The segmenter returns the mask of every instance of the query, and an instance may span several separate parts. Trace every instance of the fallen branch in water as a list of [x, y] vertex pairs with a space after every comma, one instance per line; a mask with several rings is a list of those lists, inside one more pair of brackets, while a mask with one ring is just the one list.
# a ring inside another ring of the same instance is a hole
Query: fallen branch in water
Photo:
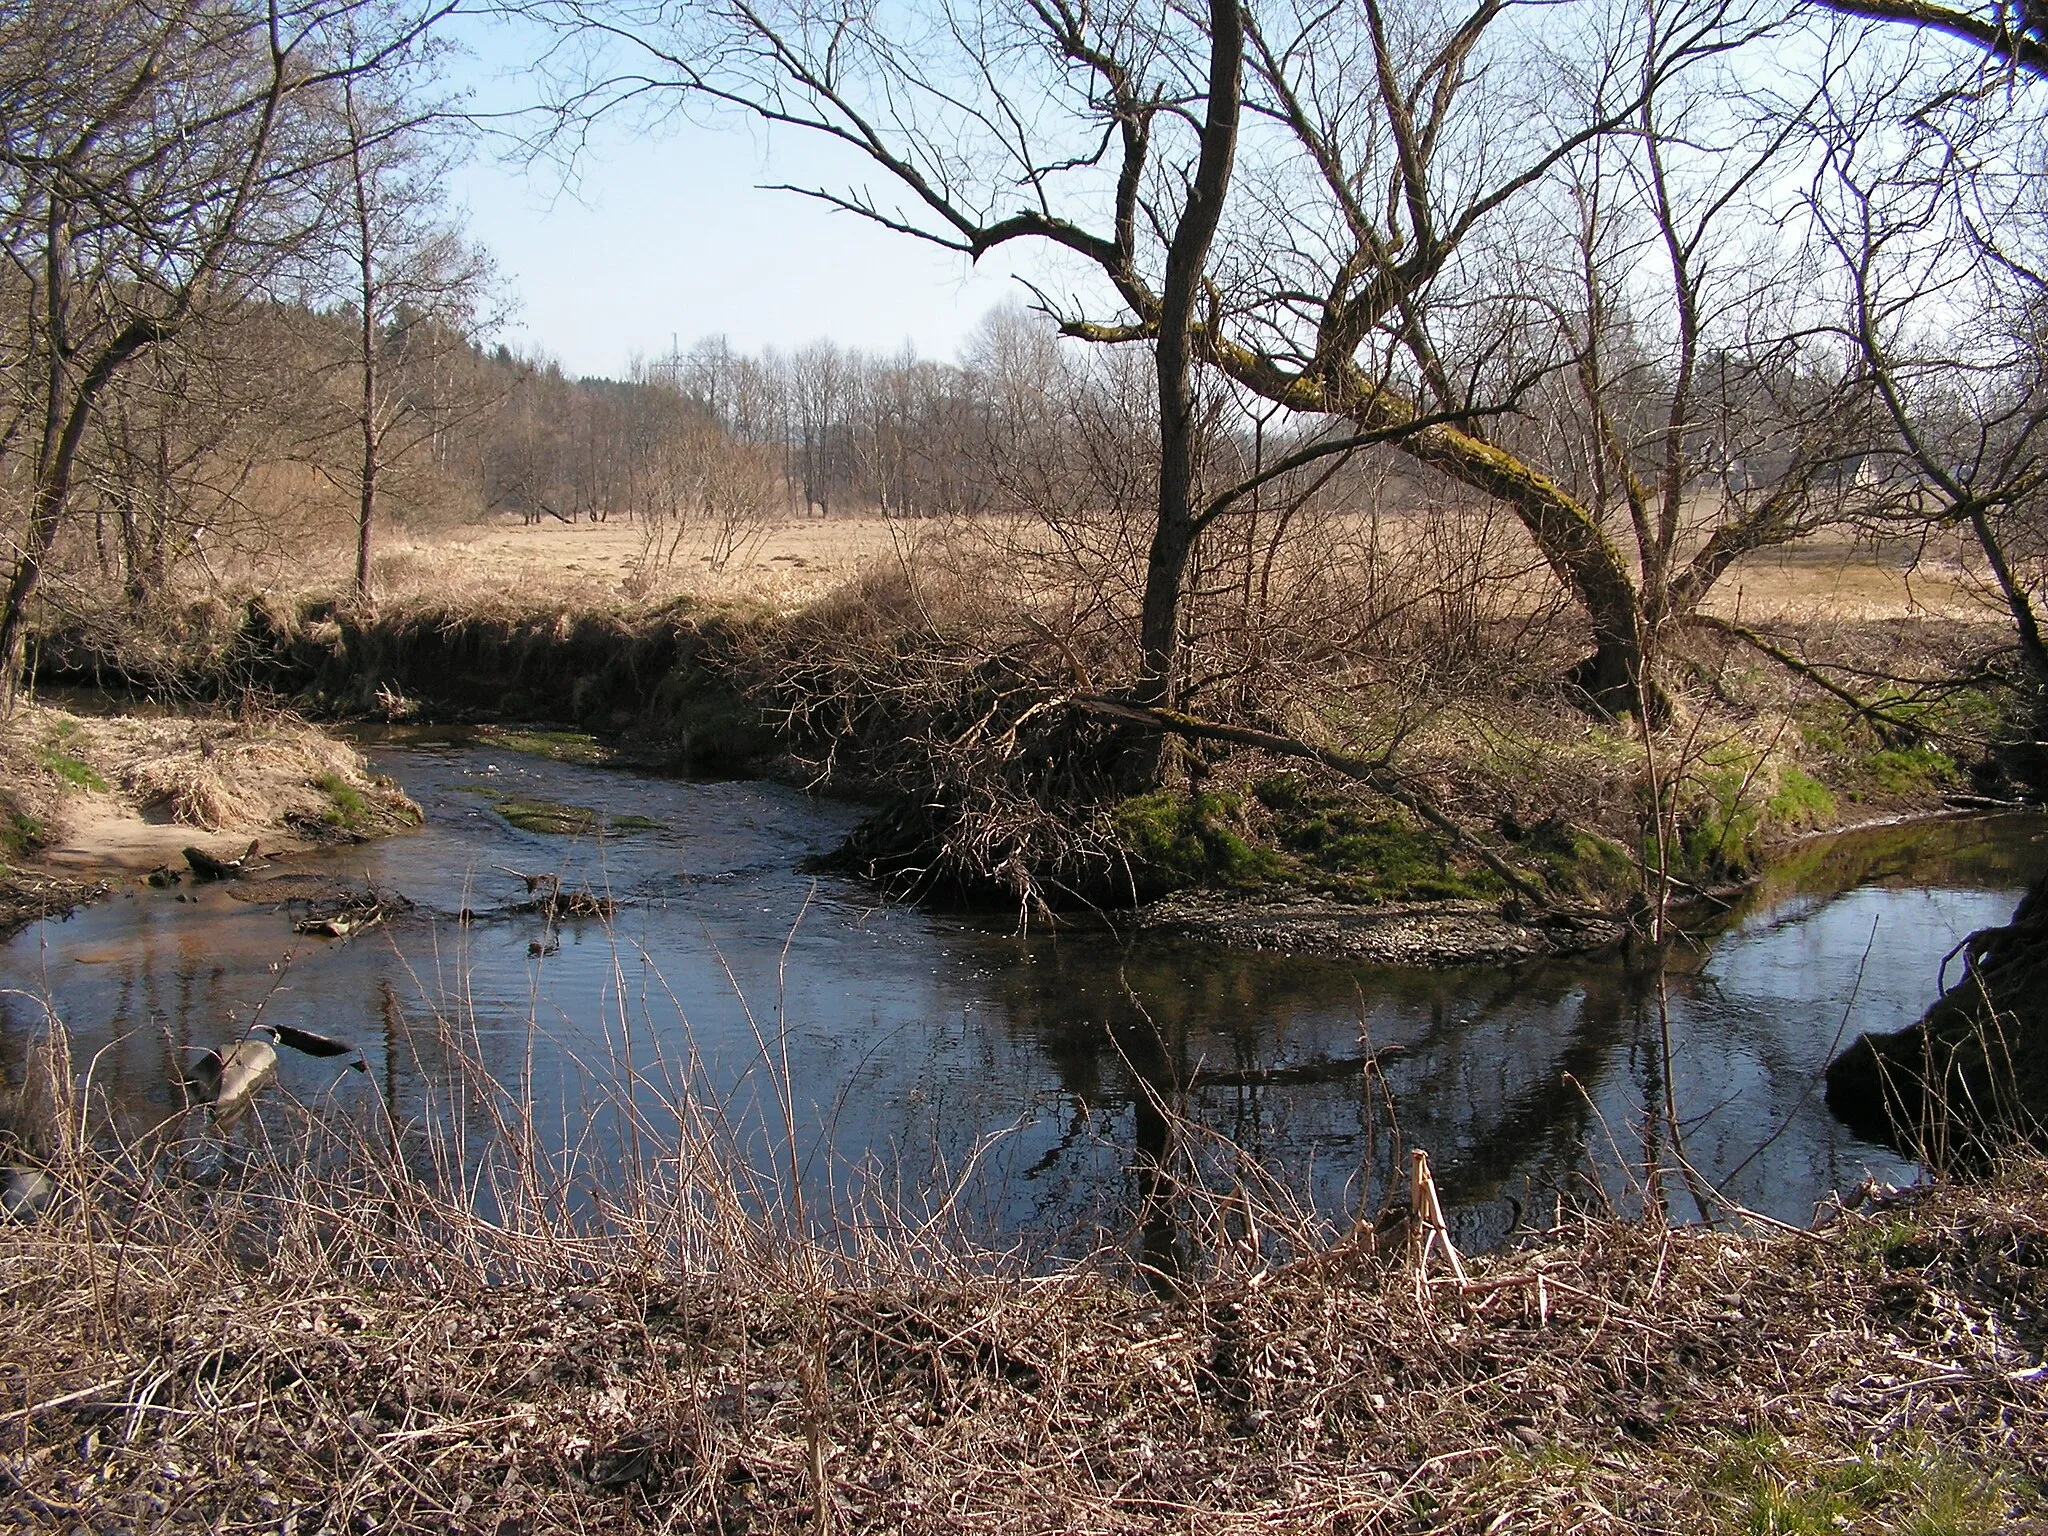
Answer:
[[195, 846], [183, 848], [183, 856], [198, 882], [243, 879], [252, 868], [259, 867], [257, 863], [259, 842], [252, 839], [243, 855], [230, 859], [219, 858]]
[[1071, 703], [1084, 711], [1148, 726], [1188, 738], [1227, 742], [1311, 761], [1361, 783], [1402, 805], [1444, 834], [1505, 881], [1511, 889], [1541, 909], [1553, 906], [1544, 892], [1442, 810], [1388, 764], [1325, 749], [1278, 733], [1208, 721], [1166, 708], [1134, 705], [1103, 696], [1075, 696]]

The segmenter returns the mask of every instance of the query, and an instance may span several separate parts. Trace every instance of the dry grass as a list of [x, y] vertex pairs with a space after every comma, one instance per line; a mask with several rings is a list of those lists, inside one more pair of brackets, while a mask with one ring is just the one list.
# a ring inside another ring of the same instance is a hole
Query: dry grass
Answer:
[[[59, 850], [71, 863], [120, 863], [126, 849], [176, 827], [278, 842], [346, 838], [417, 821], [419, 811], [395, 786], [373, 777], [361, 753], [301, 721], [278, 712], [242, 717], [202, 715], [83, 716], [43, 706], [20, 709], [0, 727], [0, 756], [14, 792], [38, 823], [37, 846], [68, 844]], [[167, 844], [175, 858], [176, 835]]]
[[[650, 571], [643, 529], [631, 522], [523, 525], [509, 520], [440, 533], [393, 535], [377, 558], [379, 596], [398, 603], [458, 601], [463, 594], [525, 593], [539, 606], [597, 607], [688, 597], [707, 602], [739, 602], [788, 611], [815, 600], [877, 560], [891, 560], [927, 534], [931, 524], [870, 515], [774, 519], [763, 526], [761, 539], [720, 570], [712, 568], [710, 554], [686, 541], [673, 567]], [[1996, 594], [1957, 548], [1880, 550], [1845, 535], [1829, 535], [1751, 557], [1728, 574], [1709, 606], [1720, 615], [1761, 623], [1821, 616], [1858, 623], [1930, 618], [1980, 622], [2001, 615]], [[1329, 520], [1354, 548], [1397, 563], [1421, 553], [1429, 539], [1428, 519], [1391, 514], [1371, 521], [1355, 516]], [[1036, 521], [963, 519], [991, 547], [1027, 546], [1045, 556], [1060, 543]], [[346, 550], [321, 567], [303, 564], [265, 571], [266, 582], [287, 588], [339, 586], [347, 573]], [[1518, 596], [1523, 605], [1545, 600], [1548, 586], [1517, 527], [1494, 523], [1513, 568], [1533, 572]]]
[[[786, 611], [818, 598], [871, 560], [892, 554], [906, 527], [882, 517], [779, 519], [764, 526], [762, 539], [722, 569], [712, 569], [711, 556], [686, 541], [673, 566], [650, 573], [642, 528], [630, 522], [522, 525], [513, 522], [389, 542], [378, 557], [376, 575], [379, 597], [401, 605], [421, 600], [460, 604], [464, 594], [488, 595], [516, 591], [532, 598], [537, 606], [595, 608], [689, 597], [708, 602], [759, 604]], [[318, 582], [317, 573], [299, 572], [296, 580]]]
[[163, 717], [116, 716], [85, 723], [91, 758], [109, 765], [112, 779], [143, 808], [160, 810], [179, 823], [207, 830], [284, 827], [295, 819], [317, 819], [331, 803], [318, 784], [324, 778], [370, 789], [362, 755], [307, 724], [273, 719], [254, 722]]
[[[1570, 1214], [1453, 1279], [1391, 1228], [1317, 1235], [1246, 1188], [1185, 1195], [1206, 1267], [1163, 1292], [1139, 1288], [1113, 1256], [1037, 1274], [972, 1246], [948, 1222], [942, 1191], [917, 1208], [857, 1192], [810, 1211], [714, 1105], [680, 1094], [607, 1169], [536, 1151], [519, 1097], [467, 1071], [413, 1124], [337, 1121], [274, 1102], [231, 1144], [187, 1121], [83, 1149], [63, 1133], [39, 1142], [63, 1189], [46, 1220], [0, 1230], [0, 1524], [47, 1530], [872, 1531], [2018, 1532], [2047, 1530], [2048, 1167], [2018, 1164], [1988, 1185], [1877, 1196], [1813, 1231], [1684, 1229]], [[60, 1125], [82, 1123], [57, 1031], [39, 1090]], [[458, 1112], [495, 1129], [481, 1141], [452, 1132]]]

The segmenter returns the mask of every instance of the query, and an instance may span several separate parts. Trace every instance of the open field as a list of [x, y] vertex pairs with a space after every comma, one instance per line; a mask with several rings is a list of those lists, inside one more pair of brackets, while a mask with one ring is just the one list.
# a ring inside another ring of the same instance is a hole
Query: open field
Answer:
[[555, 594], [562, 602], [600, 605], [680, 594], [716, 602], [756, 602], [786, 610], [813, 600], [855, 575], [864, 564], [893, 556], [916, 537], [919, 525], [878, 517], [780, 519], [764, 528], [761, 540], [722, 569], [712, 569], [711, 556], [685, 543], [674, 563], [643, 583], [640, 579], [647, 566], [645, 529], [624, 519], [602, 523], [522, 525], [508, 519], [483, 528], [414, 540], [392, 539], [376, 563], [381, 595], [400, 600], [446, 590], [494, 589], [505, 594]]
[[[710, 556], [687, 540], [672, 565], [646, 578], [646, 529], [632, 522], [524, 525], [508, 519], [483, 527], [424, 537], [392, 537], [377, 560], [380, 595], [401, 601], [416, 598], [445, 599], [469, 591], [600, 606], [669, 595], [764, 604], [783, 611], [815, 600], [874, 562], [904, 557], [921, 540], [942, 532], [989, 540], [993, 547], [1049, 549], [1043, 530], [1007, 519], [950, 524], [862, 515], [828, 518], [781, 518], [765, 526], [761, 539], [722, 569], [713, 569]], [[1993, 594], [1952, 548], [1927, 550], [1916, 562], [1906, 548], [1879, 551], [1848, 537], [1822, 537], [1751, 557], [1730, 570], [1711, 595], [1709, 612], [1750, 622], [1878, 621], [1923, 618], [1971, 620], [2002, 617]], [[1380, 524], [1379, 545], [1392, 557], [1414, 554], [1415, 538], [1391, 517]], [[1548, 589], [1548, 577], [1534, 573], [1529, 582], [1532, 596]], [[300, 570], [297, 579], [311, 582], [314, 572]]]

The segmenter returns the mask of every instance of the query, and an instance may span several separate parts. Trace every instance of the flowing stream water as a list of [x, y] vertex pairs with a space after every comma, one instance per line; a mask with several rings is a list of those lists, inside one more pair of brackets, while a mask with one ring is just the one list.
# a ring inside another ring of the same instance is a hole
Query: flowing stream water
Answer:
[[[459, 1052], [531, 1094], [537, 1124], [557, 1142], [604, 1143], [632, 1063], [637, 1104], [688, 1080], [765, 1160], [776, 1155], [784, 1065], [805, 1179], [822, 1192], [877, 1183], [910, 1201], [960, 1183], [959, 1215], [973, 1231], [1041, 1253], [1132, 1241], [1166, 1264], [1177, 1236], [1145, 1214], [1146, 1164], [1166, 1143], [1165, 1104], [1192, 1123], [1210, 1166], [1251, 1158], [1334, 1221], [1376, 1207], [1404, 1144], [1427, 1148], [1459, 1243], [1484, 1248], [1560, 1192], [1633, 1204], [1674, 1123], [1690, 1166], [1747, 1206], [1792, 1222], [1864, 1176], [1911, 1177], [1897, 1153], [1854, 1138], [1826, 1109], [1818, 1076], [1833, 1053], [1861, 1032], [1905, 1026], [1935, 997], [1942, 959], [1968, 931], [2006, 921], [2024, 885], [2048, 865], [2048, 821], [2017, 817], [1941, 822], [1832, 839], [1802, 849], [1659, 978], [1604, 960], [1421, 973], [1235, 952], [1100, 931], [1014, 935], [1006, 924], [882, 905], [856, 883], [803, 870], [844, 835], [860, 812], [770, 783], [657, 779], [420, 735], [371, 753], [426, 809], [421, 831], [286, 861], [258, 880], [165, 890], [135, 887], [74, 917], [31, 926], [0, 951], [0, 1059], [11, 1073], [49, 1009], [65, 1021], [107, 1100], [140, 1117], [176, 1111], [181, 1051], [234, 1038], [256, 1012], [361, 1045], [369, 1075], [286, 1054], [279, 1087], [308, 1104], [382, 1093], [401, 1119], [420, 1110]], [[320, 880], [370, 886], [413, 902], [411, 911], [343, 940], [294, 933], [291, 897]], [[550, 871], [619, 902], [609, 922], [518, 912], [528, 875]], [[1332, 1065], [1393, 1046], [1378, 1075]], [[1666, 1180], [1675, 1215], [1693, 1214], [1682, 1184]]]

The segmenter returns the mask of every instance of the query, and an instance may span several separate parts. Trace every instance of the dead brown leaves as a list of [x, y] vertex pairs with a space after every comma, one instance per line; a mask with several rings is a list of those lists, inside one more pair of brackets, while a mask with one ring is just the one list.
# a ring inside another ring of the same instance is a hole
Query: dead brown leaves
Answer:
[[1845, 1529], [1900, 1530], [1941, 1476], [1971, 1491], [1945, 1529], [2043, 1529], [2029, 1492], [2048, 1469], [2048, 1175], [2035, 1166], [1995, 1186], [1847, 1213], [1819, 1234], [1670, 1231], [1602, 1221], [1568, 1227], [1533, 1248], [1472, 1261], [1469, 1283], [1416, 1284], [1407, 1262], [1349, 1253], [1153, 1298], [1092, 1269], [1033, 1279], [986, 1274], [840, 1290], [819, 1264], [675, 1275], [625, 1260], [557, 1286], [491, 1286], [452, 1262], [436, 1287], [426, 1257], [390, 1284], [193, 1271], [174, 1248], [128, 1248], [56, 1225], [11, 1231], [0, 1248], [0, 1520], [24, 1529], [161, 1530], [816, 1530], [821, 1514], [839, 1531], [1690, 1531], [1753, 1528], [1761, 1498], [1804, 1509], [1841, 1484]]

